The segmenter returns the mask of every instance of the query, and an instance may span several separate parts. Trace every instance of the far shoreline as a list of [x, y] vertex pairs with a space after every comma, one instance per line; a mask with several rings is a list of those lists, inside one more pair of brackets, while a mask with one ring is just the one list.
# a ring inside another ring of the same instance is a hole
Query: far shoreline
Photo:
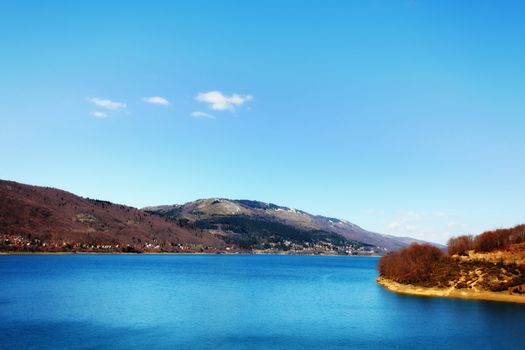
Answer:
[[380, 258], [380, 255], [342, 255], [320, 254], [306, 254], [284, 253], [275, 252], [269, 253], [247, 252], [193, 252], [189, 253], [181, 252], [142, 252], [138, 253], [130, 252], [88, 252], [84, 251], [80, 252], [14, 252], [0, 252], [0, 256], [17, 255], [208, 255], [212, 256], [225, 255], [261, 255], [290, 256], [335, 257], [371, 257]]
[[510, 294], [507, 292], [477, 291], [465, 289], [456, 289], [452, 287], [447, 289], [439, 288], [422, 287], [409, 284], [403, 284], [381, 277], [377, 277], [376, 282], [387, 290], [395, 293], [407, 295], [427, 297], [457, 298], [462, 299], [477, 300], [501, 302], [505, 302], [525, 304], [525, 295]]

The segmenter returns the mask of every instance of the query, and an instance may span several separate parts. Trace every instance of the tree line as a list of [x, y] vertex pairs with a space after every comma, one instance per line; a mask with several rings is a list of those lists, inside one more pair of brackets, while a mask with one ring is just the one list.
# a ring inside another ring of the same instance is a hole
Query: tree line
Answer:
[[466, 235], [452, 238], [447, 242], [448, 255], [442, 250], [430, 244], [420, 244], [414, 243], [394, 253], [382, 257], [378, 264], [378, 269], [381, 276], [395, 281], [400, 283], [413, 284], [429, 281], [438, 273], [444, 273], [440, 270], [449, 270], [456, 264], [452, 258], [453, 255], [465, 255], [468, 251], [485, 252], [508, 249], [510, 245], [516, 244], [525, 243], [525, 225], [523, 224], [507, 229], [499, 229], [485, 232], [476, 236], [472, 236]]
[[447, 245], [449, 255], [466, 255], [468, 251], [485, 252], [489, 252], [497, 250], [504, 250], [513, 244], [525, 243], [525, 223], [512, 228], [487, 231], [477, 236], [467, 235], [450, 238]]

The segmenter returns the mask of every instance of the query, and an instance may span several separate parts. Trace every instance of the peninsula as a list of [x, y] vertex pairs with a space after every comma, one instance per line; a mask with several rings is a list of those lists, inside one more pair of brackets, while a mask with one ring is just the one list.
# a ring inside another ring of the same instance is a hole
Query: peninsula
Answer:
[[525, 303], [525, 225], [520, 225], [509, 229], [501, 229], [485, 232], [477, 236], [462, 236], [453, 238], [448, 241], [446, 254], [438, 248], [424, 244], [413, 244], [395, 253], [382, 257], [378, 265], [379, 275], [377, 282], [388, 290], [403, 294], [499, 301]]

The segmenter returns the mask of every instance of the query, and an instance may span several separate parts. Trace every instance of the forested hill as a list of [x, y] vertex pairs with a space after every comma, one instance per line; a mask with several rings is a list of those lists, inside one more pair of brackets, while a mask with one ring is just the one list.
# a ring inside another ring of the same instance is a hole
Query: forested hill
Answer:
[[26, 185], [10, 181], [0, 181], [0, 250], [5, 251], [86, 252], [162, 252], [261, 253], [326, 254], [334, 255], [383, 254], [403, 247], [416, 240], [384, 235], [368, 231], [345, 220], [313, 215], [300, 210], [261, 202], [246, 200], [206, 199], [180, 205], [155, 207], [140, 209], [107, 201], [81, 197], [59, 189]]
[[147, 212], [184, 223], [189, 226], [205, 230], [221, 237], [226, 241], [246, 247], [255, 247], [259, 249], [282, 249], [293, 248], [310, 250], [313, 246], [317, 249], [329, 249], [332, 245], [338, 252], [370, 252], [382, 254], [389, 251], [395, 251], [417, 240], [410, 238], [385, 235], [366, 230], [357, 225], [346, 220], [336, 218], [310, 214], [301, 210], [264, 202], [249, 200], [235, 200], [220, 198], [211, 198], [190, 202], [180, 205], [172, 205], [144, 208]]
[[192, 230], [143, 211], [139, 209], [106, 201], [84, 198], [62, 190], [51, 188], [26, 185], [10, 181], [0, 181], [0, 249], [6, 251], [100, 251], [115, 252], [160, 251], [180, 252], [187, 251], [206, 251], [215, 252], [224, 249], [225, 245], [221, 239], [202, 231]]

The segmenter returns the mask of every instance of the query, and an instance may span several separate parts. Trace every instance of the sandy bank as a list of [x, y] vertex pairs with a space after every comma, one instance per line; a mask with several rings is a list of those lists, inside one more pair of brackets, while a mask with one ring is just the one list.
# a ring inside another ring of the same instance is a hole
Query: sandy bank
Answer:
[[375, 281], [390, 291], [402, 294], [432, 297], [443, 297], [482, 300], [519, 303], [525, 303], [525, 295], [509, 294], [509, 292], [500, 292], [478, 291], [467, 289], [457, 289], [452, 287], [447, 289], [429, 288], [403, 284], [399, 283], [380, 277]]

